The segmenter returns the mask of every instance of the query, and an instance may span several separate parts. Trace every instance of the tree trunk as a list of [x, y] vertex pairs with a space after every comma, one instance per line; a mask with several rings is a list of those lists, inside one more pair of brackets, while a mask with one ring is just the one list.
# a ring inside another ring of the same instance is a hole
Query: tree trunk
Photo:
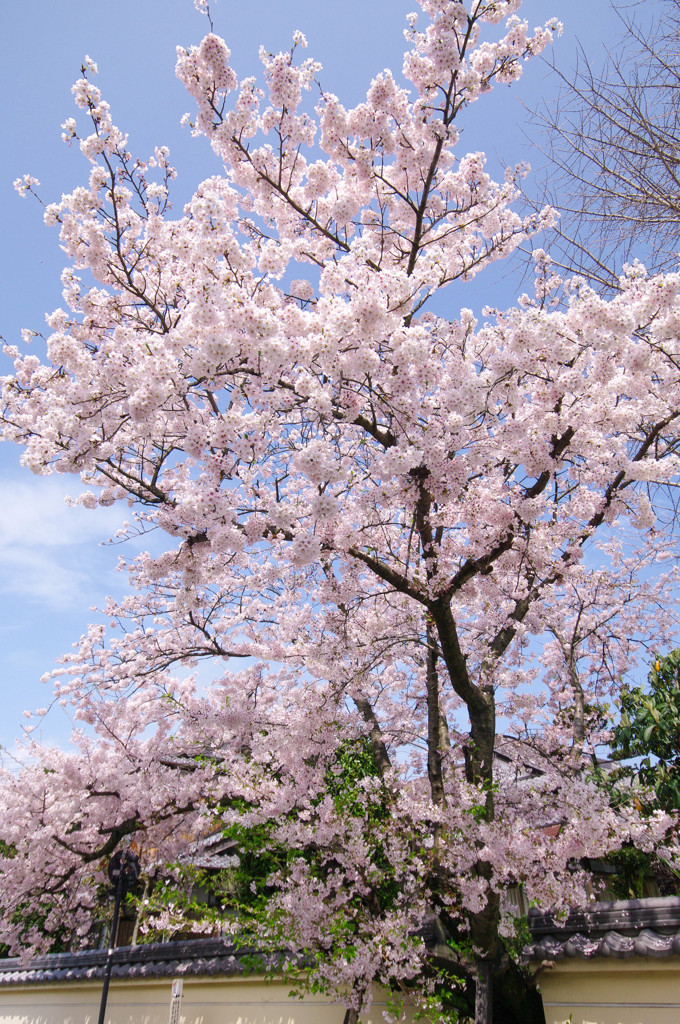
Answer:
[[476, 963], [475, 1015], [475, 1024], [492, 1024], [493, 1010], [492, 985], [492, 974], [490, 961], [478, 959]]
[[492, 982], [493, 994], [493, 1007], [499, 1024], [546, 1024], [545, 1016], [541, 997], [534, 980], [530, 979], [512, 960], [506, 957], [503, 966], [493, 972]]
[[427, 765], [432, 799], [435, 806], [443, 806], [446, 802], [442, 761], [442, 751], [444, 744], [444, 732], [440, 702], [440, 688], [437, 668], [438, 648], [432, 623], [428, 620], [426, 628], [427, 644], [426, 681], [428, 716], [428, 756]]
[[[465, 753], [467, 781], [479, 789], [482, 818], [490, 823], [495, 817], [494, 787], [494, 753], [496, 726], [496, 712], [493, 686], [488, 682], [474, 684], [469, 677], [465, 658], [460, 647], [456, 624], [452, 614], [450, 601], [440, 598], [431, 604], [430, 609], [437, 633], [441, 655], [447, 667], [451, 683], [455, 691], [466, 703], [470, 721], [470, 744]], [[500, 901], [498, 894], [488, 889], [484, 910], [469, 916], [470, 934], [474, 948], [481, 953], [476, 965], [476, 980], [475, 1024], [492, 1024], [492, 996], [491, 965], [499, 962], [501, 950], [499, 935]], [[491, 876], [491, 865], [480, 859], [475, 866], [475, 874], [489, 882]]]

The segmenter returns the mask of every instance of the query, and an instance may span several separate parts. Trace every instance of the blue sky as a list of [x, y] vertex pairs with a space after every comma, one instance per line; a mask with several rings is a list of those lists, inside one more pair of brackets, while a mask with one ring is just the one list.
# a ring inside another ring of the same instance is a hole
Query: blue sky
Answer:
[[[86, 53], [99, 63], [98, 84], [111, 106], [115, 123], [130, 133], [131, 150], [146, 158], [156, 145], [168, 144], [179, 175], [175, 206], [180, 207], [200, 180], [220, 169], [205, 140], [193, 140], [178, 122], [192, 104], [174, 75], [175, 45], [197, 43], [208, 25], [187, 0], [22, 0], [5, 4], [0, 15], [0, 32], [5, 43], [0, 75], [4, 124], [0, 184], [0, 332], [7, 342], [18, 344], [21, 327], [42, 330], [44, 314], [62, 303], [59, 276], [64, 263], [56, 232], [44, 228], [38, 204], [18, 197], [11, 181], [27, 172], [40, 179], [44, 201], [53, 201], [85, 180], [87, 168], [78, 150], [62, 144], [60, 124], [74, 113], [70, 92]], [[10, 747], [20, 730], [22, 711], [50, 704], [50, 689], [38, 680], [83, 632], [107, 593], [122, 593], [126, 580], [115, 570], [120, 548], [98, 544], [114, 531], [123, 515], [118, 508], [91, 512], [66, 507], [63, 495], [79, 493], [77, 478], [35, 477], [19, 466], [19, 451], [8, 445], [0, 445], [0, 744]], [[308, 54], [324, 62], [322, 82], [348, 105], [361, 100], [373, 75], [387, 66], [400, 70], [405, 16], [415, 5], [412, 0], [252, 0], [246, 3], [221, 0], [213, 6], [215, 31], [227, 39], [239, 76], [259, 73], [258, 45], [274, 51], [288, 48], [293, 31], [301, 28], [309, 40]], [[532, 64], [519, 88], [504, 90], [470, 109], [464, 143], [467, 149], [483, 149], [511, 165], [525, 158], [537, 166], [542, 159], [522, 134], [523, 102], [536, 105], [556, 87], [545, 66]], [[575, 64], [577, 39], [597, 66], [604, 45], [613, 43], [618, 25], [607, 0], [527, 0], [521, 11], [533, 26], [555, 16], [564, 22], [565, 30], [554, 56], [564, 72]], [[515, 281], [482, 278], [469, 295], [462, 289], [451, 297], [452, 306], [508, 305], [522, 289]], [[63, 741], [69, 730], [63, 714], [57, 709], [43, 722], [42, 733], [47, 741]], [[0, 373], [10, 372], [8, 361], [0, 355]]]

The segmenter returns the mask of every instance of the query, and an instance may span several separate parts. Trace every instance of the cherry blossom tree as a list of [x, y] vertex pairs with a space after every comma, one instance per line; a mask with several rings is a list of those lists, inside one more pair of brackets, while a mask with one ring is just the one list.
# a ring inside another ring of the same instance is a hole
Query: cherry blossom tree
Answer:
[[[582, 282], [560, 282], [544, 252], [536, 250], [537, 290], [512, 309], [450, 312], [447, 286], [471, 279], [552, 222], [550, 209], [523, 221], [513, 210], [520, 167], [493, 181], [480, 154], [460, 150], [459, 122], [497, 84], [511, 84], [551, 40], [558, 23], [532, 30], [517, 14], [522, 0], [417, 0], [422, 13], [409, 17], [402, 86], [388, 70], [374, 78], [365, 101], [351, 110], [316, 86], [320, 65], [300, 56], [306, 42], [299, 32], [287, 53], [261, 53], [265, 81], [236, 77], [225, 42], [211, 31], [198, 46], [178, 51], [177, 73], [197, 106], [190, 127], [208, 138], [225, 170], [201, 182], [181, 214], [171, 213], [169, 193], [174, 173], [164, 148], [147, 161], [135, 160], [92, 79], [97, 67], [88, 59], [73, 92], [92, 134], [70, 119], [63, 130], [91, 163], [88, 182], [45, 209], [71, 262], [64, 274], [64, 307], [48, 315], [47, 359], [9, 347], [16, 370], [3, 384], [4, 437], [24, 446], [24, 462], [32, 471], [80, 474], [85, 507], [128, 502], [135, 517], [127, 530], [162, 530], [168, 547], [130, 562], [130, 596], [105, 608], [108, 626], [94, 624], [54, 673], [56, 698], [71, 707], [79, 723], [70, 752], [26, 744], [24, 768], [3, 779], [2, 934], [17, 948], [41, 945], [45, 931], [67, 924], [86, 936], [105, 859], [126, 837], [167, 865], [210, 830], [271, 824], [271, 840], [292, 852], [269, 882], [257, 939], [309, 956], [307, 980], [343, 999], [349, 1024], [369, 1005], [373, 983], [455, 1020], [451, 991], [476, 978], [476, 1024], [490, 1020], [491, 991], [501, 1000], [508, 975], [509, 890], [521, 884], [528, 898], [556, 908], [584, 901], [588, 878], [578, 864], [632, 841], [649, 850], [667, 837], [669, 818], [616, 809], [583, 772], [583, 760], [605, 736], [593, 706], [614, 696], [644, 645], [672, 642], [674, 574], [659, 565], [673, 553], [672, 517], [664, 510], [678, 471], [680, 276], [649, 277], [638, 264], [624, 269], [617, 296], [607, 301]], [[542, 750], [543, 771], [526, 776], [519, 742], [514, 770], [498, 773], [494, 754], [499, 728]], [[370, 745], [371, 770], [352, 780], [351, 802], [337, 783], [348, 748]], [[44, 911], [43, 932], [22, 927], [21, 908], [29, 900]]]

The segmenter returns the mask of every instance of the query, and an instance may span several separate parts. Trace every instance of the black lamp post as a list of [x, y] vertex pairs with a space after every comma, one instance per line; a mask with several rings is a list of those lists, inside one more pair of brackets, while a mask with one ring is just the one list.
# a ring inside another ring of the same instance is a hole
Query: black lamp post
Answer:
[[109, 879], [115, 890], [114, 909], [109, 941], [98, 1024], [104, 1024], [109, 985], [111, 976], [113, 952], [116, 938], [121, 902], [124, 895], [131, 889], [138, 879], [140, 874], [140, 864], [138, 856], [130, 851], [116, 851], [109, 863], [108, 872]]

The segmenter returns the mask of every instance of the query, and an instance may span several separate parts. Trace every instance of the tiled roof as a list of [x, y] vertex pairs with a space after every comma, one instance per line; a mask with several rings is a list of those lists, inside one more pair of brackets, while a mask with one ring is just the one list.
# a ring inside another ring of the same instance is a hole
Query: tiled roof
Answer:
[[574, 911], [562, 922], [549, 913], [531, 910], [527, 919], [533, 940], [524, 950], [525, 958], [532, 960], [558, 960], [564, 958], [579, 958], [612, 957], [617, 958], [640, 957], [656, 958], [680, 955], [680, 897], [666, 897], [634, 900], [603, 902], [581, 911]]
[[193, 867], [205, 870], [221, 870], [239, 867], [239, 858], [238, 845], [233, 839], [225, 838], [221, 829], [203, 837], [194, 845], [188, 851], [181, 859]]
[[[528, 914], [532, 940], [523, 953], [529, 960], [558, 960], [563, 958], [634, 957], [656, 958], [680, 955], [680, 897], [668, 897], [594, 904], [587, 910], [572, 912], [563, 923], [550, 914], [532, 910]], [[254, 949], [240, 948], [227, 938], [206, 938], [116, 948], [113, 952], [112, 978], [136, 979], [191, 976], [230, 976], [275, 967], [283, 962], [285, 954], [260, 954]], [[0, 959], [0, 986], [95, 980], [103, 979], [107, 949], [46, 955], [23, 963], [19, 958]]]
[[[211, 938], [141, 945], [132, 947], [118, 947], [113, 952], [112, 978], [141, 979], [170, 976], [177, 977], [196, 975], [233, 975], [255, 970], [259, 964], [263, 970], [282, 963], [283, 956], [278, 954], [259, 954], [254, 950], [240, 949], [228, 940]], [[94, 980], [103, 979], [107, 949], [54, 954], [23, 962], [17, 958], [0, 959], [0, 986]]]

